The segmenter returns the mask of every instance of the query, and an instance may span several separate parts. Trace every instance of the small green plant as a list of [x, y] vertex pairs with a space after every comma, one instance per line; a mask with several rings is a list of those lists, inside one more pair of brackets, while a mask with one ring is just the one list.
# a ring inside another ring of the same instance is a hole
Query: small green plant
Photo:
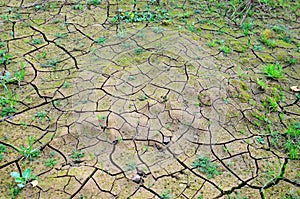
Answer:
[[286, 60], [289, 64], [294, 65], [298, 62], [297, 61], [295, 58], [291, 57], [290, 58]]
[[63, 83], [63, 88], [69, 88], [71, 84], [72, 83], [70, 83], [66, 81]]
[[274, 64], [270, 64], [266, 66], [263, 66], [262, 70], [265, 75], [270, 78], [275, 79], [283, 78], [284, 76], [282, 65], [281, 65], [278, 63]]
[[107, 40], [107, 38], [105, 37], [100, 37], [96, 40], [94, 41], [98, 44], [104, 44]]
[[118, 15], [113, 17], [113, 18], [115, 22], [121, 20], [127, 22], [125, 23], [132, 22], [142, 22], [146, 21], [151, 22], [157, 22], [168, 19], [169, 17], [169, 15], [167, 11], [163, 9], [160, 9], [155, 12], [148, 9], [144, 11], [135, 11], [123, 12]]
[[289, 127], [286, 132], [287, 138], [287, 140], [285, 144], [285, 147], [288, 153], [290, 158], [293, 159], [298, 159], [300, 155], [300, 139], [299, 141], [300, 135], [300, 122], [296, 122], [290, 126]]
[[18, 187], [14, 186], [10, 186], [10, 190], [11, 198], [13, 199], [17, 198], [17, 196], [21, 193], [22, 189]]
[[261, 79], [257, 78], [257, 81], [256, 81], [259, 86], [260, 89], [265, 90], [267, 87], [267, 83], [263, 80], [265, 79]]
[[268, 111], [275, 112], [278, 110], [279, 104], [278, 106], [278, 101], [277, 99], [272, 97], [268, 97], [265, 101], [262, 101], [263, 106], [268, 109], [270, 110]]
[[262, 49], [264, 48], [260, 45], [254, 45], [253, 48], [253, 50], [258, 51], [264, 50]]
[[290, 136], [294, 137], [295, 138], [299, 137], [300, 135], [300, 122], [295, 122], [294, 124], [289, 127], [286, 133]]
[[1, 144], [0, 145], [0, 160], [1, 162], [4, 158], [4, 156], [7, 151], [7, 149], [5, 145]]
[[32, 174], [32, 170], [31, 168], [27, 168], [22, 174], [21, 176], [18, 172], [11, 172], [10, 175], [14, 178], [16, 183], [18, 183], [17, 185], [20, 189], [24, 188], [26, 184], [30, 181], [34, 179], [38, 179], [37, 178], [36, 176]]
[[48, 158], [47, 160], [46, 158], [45, 166], [52, 168], [58, 163], [56, 159], [54, 158]]
[[136, 163], [132, 162], [131, 162], [127, 164], [126, 171], [131, 171], [136, 169], [137, 167]]
[[227, 56], [227, 55], [231, 53], [231, 48], [229, 46], [223, 45], [224, 46], [220, 46], [219, 49], [222, 53], [223, 51], [223, 54]]
[[251, 31], [253, 27], [254, 24], [252, 23], [243, 23], [241, 27], [244, 32], [243, 33], [244, 36], [247, 36], [251, 34], [252, 32]]
[[279, 142], [282, 137], [280, 133], [279, 135], [279, 133], [275, 131], [276, 132], [271, 132], [271, 138], [270, 142], [271, 146], [275, 146], [278, 145]]
[[54, 102], [53, 100], [53, 105], [57, 107], [58, 106], [62, 106], [64, 104], [59, 100], [55, 100]]
[[259, 136], [257, 136], [256, 139], [258, 143], [263, 145], [265, 142], [263, 137]]
[[228, 147], [224, 146], [222, 148], [224, 152], [229, 153], [230, 151], [230, 149]]
[[7, 90], [8, 89], [7, 84], [12, 83], [16, 81], [15, 77], [12, 77], [11, 73], [8, 71], [7, 71], [3, 74], [5, 75], [0, 76], [0, 82], [1, 84], [4, 88], [5, 89]]
[[36, 117], [37, 118], [41, 121], [43, 122], [46, 117], [47, 119], [47, 113], [45, 111], [41, 111], [37, 113], [33, 116], [33, 121]]
[[102, 0], [88, 0], [87, 3], [89, 5], [97, 6], [101, 4]]
[[83, 10], [84, 8], [84, 4], [80, 3], [82, 2], [80, 1], [75, 5], [74, 4], [73, 9], [76, 10]]
[[192, 167], [198, 169], [198, 171], [206, 175], [207, 175], [208, 178], [212, 178], [217, 175], [219, 175], [222, 173], [216, 169], [218, 169], [218, 165], [211, 162], [211, 161], [208, 157], [204, 156], [200, 157], [197, 157], [195, 161], [191, 164]]
[[283, 33], [287, 31], [287, 28], [285, 26], [279, 25], [274, 25], [272, 29], [275, 33], [279, 34]]
[[290, 192], [284, 194], [282, 198], [283, 199], [299, 199], [299, 195], [297, 194], [298, 193], [293, 190], [288, 191]]
[[167, 189], [166, 191], [162, 193], [159, 197], [161, 198], [159, 199], [170, 199], [172, 196], [170, 192], [171, 191]]
[[15, 71], [14, 76], [14, 77], [16, 80], [17, 82], [18, 80], [19, 87], [22, 80], [23, 81], [25, 77], [26, 70], [25, 69], [26, 63], [24, 62], [22, 62], [21, 67], [21, 69], [17, 71]]
[[39, 148], [35, 148], [34, 150], [33, 145], [35, 141], [35, 137], [30, 136], [29, 135], [27, 140], [28, 142], [28, 147], [24, 147], [23, 145], [19, 146], [21, 147], [19, 148], [15, 146], [13, 146], [21, 155], [27, 159], [29, 159], [31, 161], [35, 158], [39, 157], [40, 156], [40, 152]]
[[68, 37], [68, 33], [56, 33], [53, 35], [59, 39], [63, 39], [67, 37]]
[[72, 155], [70, 157], [76, 160], [76, 161], [80, 161], [80, 159], [84, 157], [84, 153], [80, 150], [74, 150]]
[[12, 114], [17, 112], [16, 108], [13, 106], [9, 106], [2, 108], [1, 116], [4, 117], [6, 117], [12, 115]]
[[207, 44], [206, 45], [210, 47], [215, 47], [216, 45], [216, 41], [214, 39], [213, 41], [207, 42]]
[[139, 55], [143, 53], [144, 51], [144, 49], [142, 48], [136, 48], [134, 51], [136, 55]]
[[260, 39], [261, 42], [265, 45], [270, 48], [275, 48], [277, 46], [277, 42], [274, 40], [269, 38], [269, 37], [262, 35]]
[[35, 5], [35, 10], [45, 10], [45, 8], [43, 4], [39, 4]]
[[144, 101], [148, 99], [148, 96], [144, 95], [140, 96], [139, 99], [140, 101]]
[[36, 45], [44, 43], [43, 42], [43, 40], [39, 38], [36, 38], [32, 40], [31, 43], [31, 44]]
[[6, 65], [8, 64], [12, 61], [10, 60], [13, 56], [10, 54], [6, 52], [8, 51], [4, 50], [0, 50], [0, 66], [1, 64]]
[[164, 29], [158, 26], [153, 28], [153, 32], [157, 34], [161, 33], [165, 30]]
[[0, 42], [0, 48], [4, 47], [6, 44], [6, 42], [2, 42], [4, 41]]
[[107, 118], [107, 116], [105, 115], [97, 115], [97, 118], [100, 122], [102, 120], [106, 120]]
[[50, 68], [48, 67], [56, 68], [59, 62], [60, 61], [56, 59], [58, 58], [53, 57], [55, 58], [49, 59], [47, 60], [46, 63], [41, 64], [40, 66], [43, 68]]
[[80, 194], [78, 198], [79, 199], [87, 199], [87, 196], [86, 196], [82, 194]]
[[225, 104], [229, 104], [230, 102], [231, 101], [227, 98], [223, 98], [223, 100]]

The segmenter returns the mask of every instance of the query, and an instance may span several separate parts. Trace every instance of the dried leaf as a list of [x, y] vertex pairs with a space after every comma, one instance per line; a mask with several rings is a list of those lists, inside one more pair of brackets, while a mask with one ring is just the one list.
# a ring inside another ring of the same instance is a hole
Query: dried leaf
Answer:
[[295, 92], [300, 92], [300, 88], [297, 87], [299, 86], [292, 86], [290, 89]]
[[30, 182], [33, 187], [37, 186], [38, 185], [38, 181], [36, 180], [34, 180]]

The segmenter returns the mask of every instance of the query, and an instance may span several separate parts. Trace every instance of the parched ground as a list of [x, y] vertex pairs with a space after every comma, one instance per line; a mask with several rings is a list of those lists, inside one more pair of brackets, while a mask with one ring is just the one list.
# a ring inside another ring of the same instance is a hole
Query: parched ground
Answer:
[[0, 198], [56, 198], [60, 199], [69, 198], [138, 198], [189, 198], [201, 199], [220, 198], [275, 198], [295, 199], [300, 197], [299, 187], [300, 173], [300, 102], [300, 3], [296, 1], [207, 1], [189, 0], [185, 1], [163, 0], [135, 1], [117, 0], [52, 0], [44, 1], [23, 0], [17, 1], [1, 0], [0, 5], [0, 53], [1, 81], [0, 156]]

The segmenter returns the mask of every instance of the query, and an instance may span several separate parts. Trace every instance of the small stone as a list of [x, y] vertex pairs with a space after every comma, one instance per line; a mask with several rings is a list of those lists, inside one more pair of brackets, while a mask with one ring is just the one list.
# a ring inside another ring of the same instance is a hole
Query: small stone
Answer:
[[140, 170], [137, 171], [137, 175], [138, 175], [142, 177], [146, 176], [145, 175], [144, 171]]
[[143, 178], [139, 175], [137, 173], [131, 180], [136, 183], [139, 184], [144, 182]]
[[171, 140], [171, 136], [164, 136], [163, 139], [163, 144], [165, 145], [169, 144]]

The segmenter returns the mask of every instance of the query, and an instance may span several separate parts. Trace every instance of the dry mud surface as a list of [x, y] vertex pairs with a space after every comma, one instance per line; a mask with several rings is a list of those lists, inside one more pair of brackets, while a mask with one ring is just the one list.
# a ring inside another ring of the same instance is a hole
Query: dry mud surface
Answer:
[[[299, 3], [287, 4], [292, 7], [266, 5], [266, 1], [245, 1], [244, 9], [236, 8], [242, 15], [236, 16], [230, 4], [218, 8], [219, 3], [212, 1], [104, 1], [39, 1], [27, 0], [17, 1], [1, 0], [0, 5], [1, 104], [2, 113], [0, 125], [0, 198], [164, 198], [299, 198], [299, 150], [300, 112], [299, 105], [300, 95], [297, 89], [291, 90], [290, 86], [299, 86], [300, 74]], [[283, 77], [270, 77], [263, 68], [271, 64], [283, 66]], [[23, 188], [19, 188], [11, 172], [23, 173]], [[149, 21], [141, 17], [148, 6]], [[28, 179], [23, 171], [29, 168], [33, 171]], [[255, 10], [251, 17], [242, 17], [251, 9]], [[26, 73], [23, 78], [18, 78], [22, 72]], [[247, 11], [250, 2], [253, 7]], [[264, 85], [259, 84], [259, 80], [263, 81]]]

